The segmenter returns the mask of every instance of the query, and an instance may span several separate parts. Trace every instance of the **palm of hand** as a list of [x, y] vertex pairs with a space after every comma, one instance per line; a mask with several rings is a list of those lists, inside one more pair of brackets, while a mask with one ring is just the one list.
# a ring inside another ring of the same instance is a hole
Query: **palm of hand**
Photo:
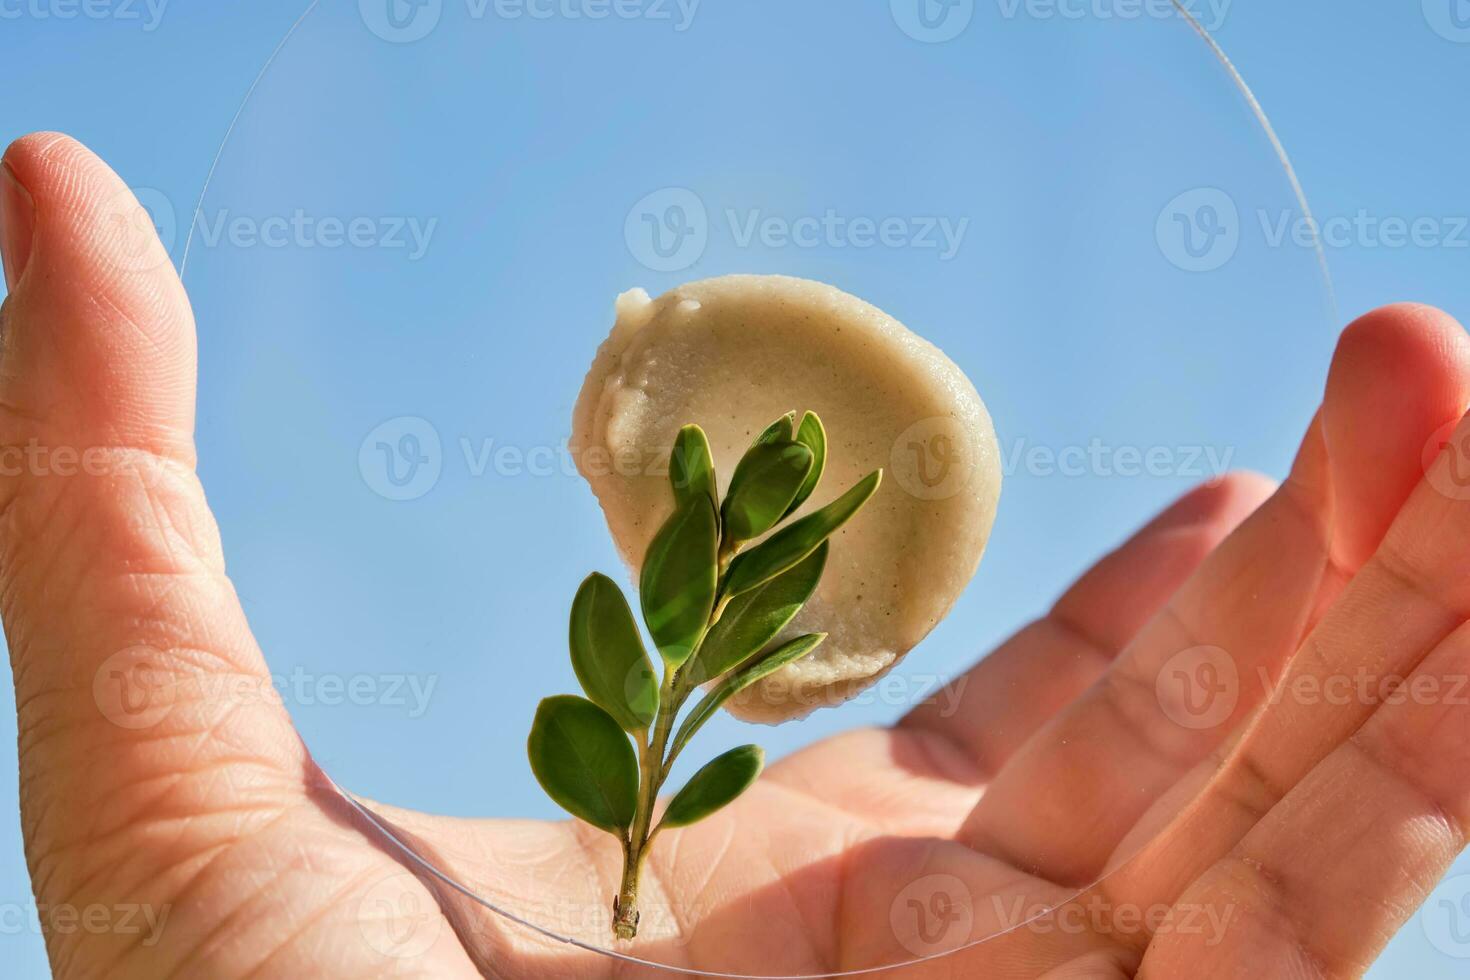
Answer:
[[[1279, 693], [1348, 674], [1447, 681], [1470, 672], [1470, 646], [1459, 629], [1470, 601], [1461, 555], [1470, 536], [1470, 506], [1447, 480], [1466, 434], [1459, 430], [1424, 477], [1421, 447], [1470, 400], [1470, 346], [1452, 320], [1421, 308], [1392, 308], [1354, 324], [1338, 349], [1325, 400], [1285, 485], [1237, 476], [1189, 495], [1083, 578], [1048, 615], [1017, 634], [937, 702], [920, 707], [896, 729], [845, 734], [781, 762], [740, 802], [703, 824], [660, 838], [646, 884], [644, 936], [626, 952], [689, 970], [784, 975], [884, 967], [996, 935], [996, 939], [889, 974], [915, 977], [1256, 975], [1284, 964], [1330, 976], [1359, 973], [1462, 848], [1470, 811], [1470, 712], [1453, 697], [1307, 699]], [[230, 680], [259, 685], [268, 675], [225, 574], [218, 539], [192, 467], [193, 330], [184, 296], [166, 261], [143, 267], [109, 221], [124, 188], [98, 160], [64, 137], [21, 140], [5, 158], [35, 211], [26, 258], [16, 260], [10, 231], [0, 443], [104, 447], [100, 471], [0, 476], [0, 601], [16, 673], [26, 848], [39, 901], [47, 907], [140, 904], [168, 913], [157, 936], [52, 929], [47, 940], [58, 976], [640, 976], [651, 971], [537, 937], [421, 874], [329, 788], [278, 705], [229, 698]], [[401, 837], [459, 881], [512, 910], [539, 896], [528, 918], [603, 946], [619, 856], [612, 839], [574, 824], [454, 820], [376, 807]], [[146, 725], [120, 724], [94, 681], [140, 647], [170, 693], [169, 709]], [[1223, 700], [1189, 701], [1189, 679], [1209, 680]]]

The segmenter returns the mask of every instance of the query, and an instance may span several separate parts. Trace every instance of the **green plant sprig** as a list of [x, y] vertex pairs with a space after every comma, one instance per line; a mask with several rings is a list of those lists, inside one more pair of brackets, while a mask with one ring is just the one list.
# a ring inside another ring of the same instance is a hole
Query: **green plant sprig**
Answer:
[[[545, 698], [538, 707], [527, 744], [533, 774], [551, 798], [574, 816], [617, 837], [623, 849], [623, 879], [613, 902], [613, 935], [627, 941], [638, 934], [638, 879], [652, 843], [664, 829], [695, 824], [738, 798], [759, 777], [765, 758], [759, 746], [746, 745], [727, 751], [698, 770], [653, 823], [658, 796], [675, 763], [696, 733], [729, 699], [780, 668], [811, 653], [827, 636], [816, 632], [778, 643], [777, 638], [815, 591], [827, 559], [831, 535], [856, 514], [878, 488], [883, 471], [874, 471], [831, 503], [799, 519], [785, 523], [816, 489], [826, 465], [827, 437], [819, 416], [807, 411], [798, 426], [794, 411], [776, 420], [760, 434], [736, 466], [723, 501], [719, 497], [711, 450], [703, 429], [691, 424], [680, 430], [669, 462], [674, 508], [647, 548], [639, 582], [642, 617], [665, 668], [659, 681], [624, 594], [609, 577], [595, 572], [582, 583], [572, 604], [569, 633], [570, 659], [585, 696], [563, 695]], [[680, 724], [679, 716], [696, 688], [708, 689]]]

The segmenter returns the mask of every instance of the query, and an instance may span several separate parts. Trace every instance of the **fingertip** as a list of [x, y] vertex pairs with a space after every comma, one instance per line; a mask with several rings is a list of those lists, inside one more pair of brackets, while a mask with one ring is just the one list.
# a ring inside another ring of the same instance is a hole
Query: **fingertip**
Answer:
[[1446, 423], [1460, 417], [1470, 399], [1470, 339], [1455, 318], [1428, 305], [1407, 303], [1383, 307], [1360, 318], [1343, 331], [1329, 374], [1323, 412], [1323, 430], [1333, 487], [1334, 551], [1346, 568], [1356, 568], [1372, 554], [1395, 515], [1423, 475], [1421, 459], [1426, 441]]
[[1450, 314], [1427, 304], [1407, 302], [1388, 305], [1363, 315], [1345, 328], [1340, 339], [1329, 378], [1329, 391], [1334, 383], [1348, 383], [1370, 371], [1393, 370], [1401, 380], [1429, 380], [1470, 363], [1470, 341], [1460, 323]]
[[1265, 475], [1251, 470], [1234, 470], [1199, 485], [1187, 492], [1155, 519], [1151, 526], [1156, 530], [1201, 525], [1214, 525], [1235, 526], [1264, 502], [1277, 489], [1276, 481]]
[[91, 288], [107, 288], [114, 280], [132, 276], [131, 288], [150, 287], [149, 292], [171, 293], [177, 285], [166, 250], [158, 240], [149, 217], [130, 187], [96, 154], [79, 141], [62, 133], [42, 132], [20, 137], [7, 148], [2, 161], [34, 201], [36, 212], [35, 245], [38, 260], [44, 255], [51, 275], [78, 279]]
[[192, 434], [195, 360], [194, 320], [181, 284], [149, 215], [130, 188], [104, 161], [74, 137], [42, 131], [19, 138], [4, 151], [3, 166], [25, 193], [33, 208], [25, 270], [7, 308], [3, 399], [22, 417], [45, 420], [54, 438], [58, 430], [76, 438], [179, 454]]
[[53, 146], [69, 144], [81, 147], [80, 142], [62, 133], [53, 131], [39, 131], [20, 136], [8, 146], [3, 155], [4, 162], [20, 173], [29, 175], [34, 172], [32, 168], [44, 161], [49, 150]]

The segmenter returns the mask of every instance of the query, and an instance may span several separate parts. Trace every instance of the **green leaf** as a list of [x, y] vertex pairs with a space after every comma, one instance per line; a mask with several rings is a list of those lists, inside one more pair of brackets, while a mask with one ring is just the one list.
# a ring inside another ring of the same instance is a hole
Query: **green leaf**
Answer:
[[742, 664], [772, 641], [790, 622], [816, 589], [822, 575], [829, 549], [829, 542], [823, 542], [812, 554], [787, 571], [740, 595], [728, 604], [719, 619], [706, 636], [687, 674], [692, 684], [700, 684], [719, 677]]
[[756, 444], [746, 452], [735, 469], [725, 498], [722, 523], [727, 540], [742, 541], [757, 537], [769, 530], [785, 515], [812, 468], [814, 454], [805, 446], [788, 440]]
[[690, 657], [702, 636], [714, 607], [718, 580], [717, 556], [719, 534], [713, 502], [703, 495], [684, 501], [663, 525], [648, 548], [640, 576], [640, 595], [643, 614], [650, 633], [664, 660], [672, 668], [678, 667]]
[[784, 527], [754, 548], [736, 557], [729, 567], [725, 588], [726, 597], [736, 596], [787, 570], [811, 553], [816, 547], [855, 515], [876, 491], [881, 481], [882, 470], [877, 470], [867, 476], [830, 504]]
[[794, 440], [795, 420], [795, 414], [794, 410], [779, 418], [770, 424], [753, 442], [752, 446], [781, 441], [789, 442]]
[[802, 658], [817, 648], [827, 638], [826, 632], [802, 636], [787, 642], [759, 660], [725, 676], [698, 703], [677, 731], [670, 753], [671, 758], [678, 755], [693, 736], [723, 704], [736, 694], [779, 669]]
[[681, 503], [704, 493], [718, 507], [718, 494], [712, 452], [705, 433], [699, 426], [690, 424], [683, 427], [676, 438], [670, 461], [670, 478], [676, 502]]
[[622, 837], [633, 821], [638, 793], [638, 764], [630, 741], [613, 717], [595, 703], [576, 696], [564, 695], [542, 699], [536, 713], [528, 741], [528, 753], [533, 773], [547, 794], [568, 813], [594, 826]]
[[717, 757], [699, 770], [672, 800], [664, 815], [661, 826], [673, 828], [687, 826], [702, 820], [735, 800], [756, 781], [764, 765], [764, 751], [756, 745], [746, 745], [731, 750]]
[[658, 706], [658, 682], [640, 637], [631, 609], [616, 583], [604, 575], [595, 572], [582, 583], [572, 605], [569, 628], [569, 642], [572, 665], [583, 690], [591, 700], [610, 714], [626, 732], [645, 730], [651, 725]]
[[787, 511], [788, 515], [796, 510], [807, 500], [817, 487], [823, 474], [825, 466], [827, 438], [824, 427], [820, 419], [815, 413], [808, 411], [804, 415], [795, 436], [796, 441], [806, 446], [812, 452], [813, 464], [805, 481]]

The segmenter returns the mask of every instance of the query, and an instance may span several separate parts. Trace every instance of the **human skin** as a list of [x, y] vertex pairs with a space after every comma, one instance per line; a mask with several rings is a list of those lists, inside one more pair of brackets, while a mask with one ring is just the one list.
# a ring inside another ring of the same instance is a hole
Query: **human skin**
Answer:
[[[1463, 422], [1437, 457], [1424, 447], [1470, 403], [1470, 343], [1452, 318], [1422, 306], [1396, 306], [1367, 315], [1343, 332], [1318, 411], [1284, 484], [1241, 473], [1191, 492], [1083, 576], [1052, 609], [976, 666], [955, 695], [918, 709], [895, 728], [842, 734], [779, 762], [735, 805], [697, 826], [662, 837], [644, 888], [651, 953], [686, 968], [817, 974], [911, 959], [914, 940], [892, 910], [939, 880], [983, 928], [1001, 907], [1065, 904], [1051, 930], [1033, 924], [940, 960], [875, 975], [911, 978], [1355, 976], [1367, 967], [1464, 849], [1470, 814], [1470, 710], [1464, 697], [1267, 697], [1256, 668], [1291, 683], [1369, 672], [1444, 683], [1470, 673], [1470, 502], [1449, 476], [1470, 430]], [[0, 475], [0, 604], [16, 682], [22, 819], [32, 884], [43, 909], [138, 905], [171, 911], [154, 943], [120, 930], [50, 929], [45, 939], [57, 977], [371, 976], [588, 978], [667, 976], [549, 943], [422, 882], [329, 789], [279, 704], [228, 693], [270, 681], [224, 567], [222, 547], [194, 469], [195, 334], [187, 299], [159, 244], [124, 222], [127, 189], [97, 158], [68, 137], [38, 133], [10, 146], [0, 178], [7, 283], [0, 362], [0, 447], [96, 448], [91, 467], [4, 466]], [[605, 909], [618, 871], [615, 841], [574, 824], [457, 820], [379, 808], [406, 835], [489, 895], [556, 894], [588, 909]], [[1201, 644], [1221, 648], [1240, 670], [1239, 703], [1211, 725], [1184, 724], [1156, 679]], [[147, 726], [118, 725], [93, 683], [118, 652], [144, 646], [173, 693], [171, 709]], [[1127, 909], [1229, 912], [1221, 935], [1123, 915]], [[659, 943], [663, 914], [678, 917], [678, 942]]]

